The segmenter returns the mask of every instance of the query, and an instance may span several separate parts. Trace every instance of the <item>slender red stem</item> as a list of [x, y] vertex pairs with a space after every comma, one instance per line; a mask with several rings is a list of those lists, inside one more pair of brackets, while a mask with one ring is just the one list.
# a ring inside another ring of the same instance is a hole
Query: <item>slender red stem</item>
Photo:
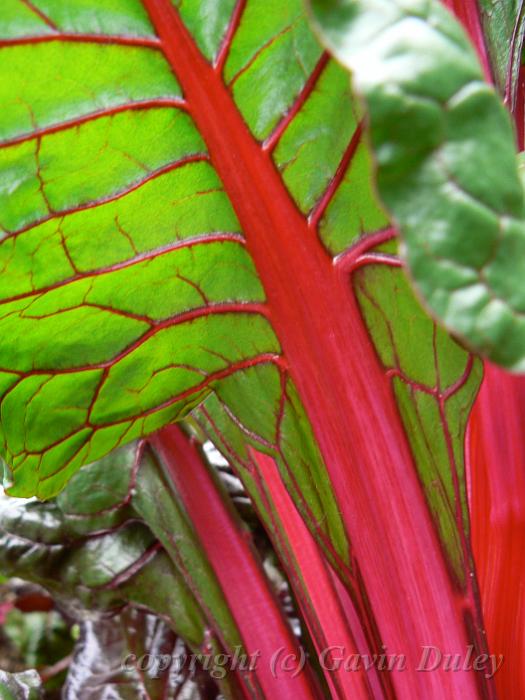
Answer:
[[[371, 656], [382, 652], [380, 635], [366, 595], [362, 588], [358, 564], [353, 557], [350, 567], [341, 561], [330, 542], [311, 513], [299, 487], [294, 481], [293, 475], [278, 444], [269, 447], [279, 454], [289, 478], [294, 484], [292, 497], [290, 487], [286, 488], [281, 472], [276, 472], [273, 459], [252, 449], [253, 460], [248, 463], [237, 454], [209, 412], [201, 407], [198, 412], [205, 418], [201, 426], [238, 471], [238, 475], [256, 505], [262, 502], [263, 510], [259, 510], [259, 515], [264, 523], [290, 580], [315, 644], [321, 651], [327, 647], [326, 639], [334, 637], [324, 628], [332, 626], [331, 615], [327, 621], [313, 603], [313, 599], [318, 597], [339, 600], [343, 590], [350, 631], [358, 642], [359, 652]], [[388, 673], [376, 674], [372, 668], [367, 677], [375, 700], [393, 700], [395, 693]], [[338, 573], [348, 590], [341, 584], [335, 592], [328, 579], [319, 580], [312, 569], [322, 568], [324, 572], [332, 572], [335, 563]], [[317, 547], [324, 554], [323, 567], [316, 563], [313, 568], [308, 563], [308, 557], [303, 555], [315, 545], [309, 540], [303, 542], [309, 527], [309, 538], [315, 541], [316, 561], [318, 556]], [[264, 480], [262, 476], [261, 458], [266, 466]], [[303, 525], [299, 527], [295, 521], [301, 516]], [[354, 642], [346, 645], [346, 649], [353, 648]], [[229, 418], [238, 422], [230, 413]], [[339, 644], [345, 639], [343, 633]]]
[[73, 655], [68, 655], [52, 665], [44, 668], [39, 671], [40, 677], [43, 683], [47, 683], [48, 681], [69, 669], [72, 663], [73, 659]]
[[59, 30], [56, 24], [30, 0], [20, 0], [24, 5], [36, 15], [49, 27], [54, 30]]
[[260, 486], [260, 495], [264, 496], [266, 489], [270, 496], [267, 508], [278, 521], [274, 531], [285, 534], [280, 543], [290, 573], [298, 572], [294, 587], [306, 622], [321, 660], [326, 660], [325, 675], [333, 693], [333, 698], [343, 700], [380, 700], [382, 694], [376, 683], [376, 694], [372, 691], [374, 671], [368, 679], [361, 668], [358, 672], [347, 672], [343, 666], [336, 667], [326, 650], [331, 648], [335, 651], [344, 648], [345, 658], [361, 651], [355, 642], [332, 580], [329, 568], [297, 510], [281, 479], [277, 465], [271, 457], [251, 448], [250, 453], [262, 478]]
[[520, 66], [517, 89], [516, 90], [516, 101], [513, 112], [516, 128], [517, 146], [519, 151], [524, 150], [525, 146], [525, 70], [524, 66]]
[[357, 127], [343, 155], [332, 180], [324, 193], [312, 210], [309, 217], [309, 223], [310, 227], [316, 229], [320, 222], [335, 194], [342, 182], [360, 143], [362, 138], [363, 126], [361, 122]]
[[525, 4], [524, 0], [520, 0], [514, 28], [509, 49], [507, 72], [505, 86], [505, 103], [510, 110], [515, 110], [516, 106], [516, 101], [518, 97], [518, 86], [514, 84], [514, 71], [516, 60], [518, 60], [518, 72], [521, 67], [521, 56], [523, 49], [523, 36], [520, 37], [520, 29], [523, 23], [525, 8]]
[[292, 107], [281, 120], [272, 132], [263, 143], [263, 148], [271, 153], [277, 146], [283, 134], [304, 105], [314, 90], [319, 80], [329, 61], [329, 55], [324, 52], [318, 62], [304, 86], [301, 92], [295, 101]]
[[334, 259], [334, 263], [341, 272], [346, 273], [352, 272], [356, 267], [357, 261], [363, 257], [373, 253], [374, 248], [395, 239], [396, 235], [395, 229], [389, 227], [366, 235], [360, 238], [352, 245]]
[[222, 73], [225, 64], [228, 57], [232, 42], [239, 25], [246, 6], [246, 0], [238, 0], [235, 7], [226, 32], [220, 46], [219, 51], [214, 64], [215, 69], [218, 73]]
[[268, 581], [245, 534], [222, 498], [216, 484], [197, 449], [177, 426], [170, 426], [156, 435], [150, 442], [159, 454], [191, 520], [219, 582], [239, 630], [248, 655], [261, 652], [255, 671], [265, 698], [278, 698], [282, 700], [313, 700], [318, 697], [313, 680], [306, 665], [305, 672], [295, 675], [288, 673], [274, 675], [272, 664], [276, 651], [282, 648], [284, 654], [291, 654], [300, 659], [299, 647], [269, 585]]

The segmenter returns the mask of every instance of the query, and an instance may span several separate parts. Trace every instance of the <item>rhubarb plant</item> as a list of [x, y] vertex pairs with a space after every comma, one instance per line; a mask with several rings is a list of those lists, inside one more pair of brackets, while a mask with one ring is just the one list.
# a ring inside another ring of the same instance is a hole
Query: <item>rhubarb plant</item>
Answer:
[[[491, 490], [497, 477], [486, 408], [467, 425], [483, 376], [483, 357], [517, 371], [525, 368], [523, 194], [511, 118], [501, 99], [518, 116], [523, 13], [518, 3], [417, 0], [205, 0], [8, 0], [0, 9], [0, 267], [0, 433], [6, 495], [0, 506], [0, 570], [38, 583], [71, 608], [103, 612], [119, 630], [123, 608], [142, 630], [140, 614], [160, 616], [189, 649], [232, 658], [236, 649], [257, 660], [253, 668], [229, 669], [219, 688], [226, 698], [493, 699], [519, 675], [519, 661], [500, 669], [501, 644], [516, 623], [509, 615], [503, 635], [491, 634], [501, 588], [484, 585], [493, 561], [504, 561], [507, 537], [500, 537], [497, 557], [480, 542], [478, 519], [488, 514], [474, 488], [467, 490], [466, 453], [471, 487], [483, 470]], [[246, 522], [204, 453], [212, 443], [221, 451], [253, 512]], [[284, 612], [254, 532], [262, 531], [280, 578], [291, 589], [299, 632]], [[422, 654], [431, 648], [459, 664], [425, 667]], [[133, 675], [129, 697], [151, 692]], [[356, 668], [334, 662], [334, 649], [356, 662]], [[520, 431], [501, 429], [499, 436], [505, 445]], [[72, 671], [66, 688], [77, 688]]]

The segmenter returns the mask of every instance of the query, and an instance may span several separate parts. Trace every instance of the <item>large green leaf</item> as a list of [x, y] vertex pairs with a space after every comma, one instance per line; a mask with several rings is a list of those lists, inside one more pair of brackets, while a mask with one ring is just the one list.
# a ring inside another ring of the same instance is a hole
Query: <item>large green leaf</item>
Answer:
[[130, 493], [134, 483], [134, 449], [124, 448], [99, 462], [89, 465], [79, 471], [56, 500], [43, 503], [35, 500], [26, 501], [2, 495], [0, 502], [0, 569], [4, 572], [39, 584], [51, 591], [67, 608], [81, 605], [85, 610], [115, 611], [129, 601], [149, 606], [151, 610], [169, 617], [179, 634], [197, 647], [202, 641], [206, 624], [196, 601], [144, 522], [139, 520], [131, 502]]
[[[233, 209], [206, 155], [201, 162], [185, 162], [207, 149], [187, 114], [179, 85], [155, 44], [154, 33], [138, 3], [128, 2], [93, 16], [86, 10], [65, 18], [59, 2], [39, 7], [61, 31], [120, 35], [106, 44], [56, 38], [36, 44], [25, 38], [1, 49], [21, 70], [3, 63], [13, 74], [5, 116], [5, 138], [23, 140], [4, 149], [5, 154], [38, 145], [40, 159], [47, 143], [58, 149], [48, 167], [69, 168], [59, 184], [51, 173], [43, 177], [69, 204], [54, 202], [51, 212], [28, 215], [26, 195], [16, 207], [23, 233], [6, 233], [0, 251], [5, 266], [0, 285], [4, 295], [4, 350], [11, 359], [2, 404], [2, 423], [7, 457], [14, 470], [12, 495], [54, 494], [81, 463], [94, 460], [120, 443], [181, 417], [215, 387], [217, 396], [259, 448], [277, 454], [285, 480], [311, 527], [340, 569], [349, 563], [348, 545], [326, 471], [294, 385], [279, 356], [280, 347], [265, 318], [264, 296]], [[294, 0], [269, 13], [266, 5], [252, 0], [246, 6], [224, 65], [224, 79], [256, 138], [264, 139], [299, 209], [317, 220], [320, 238], [331, 254], [343, 253], [365, 231], [380, 229], [388, 223], [370, 187], [371, 160], [366, 144], [360, 142], [346, 72], [322, 56], [304, 20], [300, 3]], [[183, 5], [182, 15], [208, 58], [215, 55], [233, 6], [219, 4], [214, 23], [198, 3]], [[37, 52], [46, 71], [29, 79], [21, 69]], [[143, 173], [135, 162], [139, 155], [132, 149], [147, 150], [149, 158], [160, 158]], [[43, 22], [24, 30], [25, 35], [50, 35], [50, 27]], [[98, 158], [87, 157], [97, 149], [97, 131], [110, 139]], [[21, 104], [30, 104], [35, 122], [25, 122]], [[277, 69], [284, 56], [292, 68], [284, 75]], [[72, 194], [72, 173], [82, 191]], [[433, 355], [417, 353], [432, 368]], [[25, 173], [31, 179], [34, 174], [34, 158]], [[413, 305], [412, 310], [425, 325], [424, 314]], [[131, 35], [133, 45], [121, 45], [125, 34]], [[6, 35], [21, 24], [4, 24]], [[457, 356], [457, 371], [460, 375], [465, 360]], [[77, 90], [63, 88], [63, 75]], [[262, 88], [256, 93], [249, 87], [256, 79]], [[72, 162], [77, 153], [84, 161]]]
[[[235, 215], [211, 165], [203, 141], [181, 104], [180, 88], [159, 51], [110, 40], [104, 45], [87, 40], [74, 42], [21, 40], [21, 45], [3, 47], [2, 70], [13, 77], [0, 128], [3, 138], [1, 174], [6, 188], [0, 205], [2, 230], [2, 337], [10, 340], [2, 345], [3, 424], [7, 457], [17, 471], [17, 494], [34, 493], [37, 468], [40, 496], [53, 495], [80, 464], [103, 455], [122, 441], [151, 431], [185, 413], [215, 379], [244, 364], [268, 361], [280, 349], [258, 305], [265, 297], [244, 246]], [[86, 7], [66, 13], [64, 2], [42, 7], [66, 31], [72, 21], [75, 32], [151, 35], [146, 15], [135, 2], [121, 2], [97, 13]], [[0, 34], [11, 37], [22, 25], [3, 10], [0, 16]], [[49, 34], [49, 27], [42, 21], [40, 29], [24, 27], [24, 34]], [[28, 80], [27, 65], [43, 67]], [[227, 342], [232, 334], [238, 339], [235, 345]]]
[[432, 311], [470, 346], [506, 367], [519, 371], [525, 369], [525, 301], [522, 282], [525, 261], [524, 202], [523, 189], [518, 176], [513, 134], [509, 117], [493, 89], [484, 82], [477, 56], [461, 27], [438, 0], [411, 0], [407, 2], [343, 0], [313, 0], [312, 7], [320, 32], [342, 63], [351, 69], [355, 88], [364, 98], [370, 121], [370, 135], [377, 166], [377, 184], [382, 199], [392, 214], [402, 236], [407, 264], [420, 293]]

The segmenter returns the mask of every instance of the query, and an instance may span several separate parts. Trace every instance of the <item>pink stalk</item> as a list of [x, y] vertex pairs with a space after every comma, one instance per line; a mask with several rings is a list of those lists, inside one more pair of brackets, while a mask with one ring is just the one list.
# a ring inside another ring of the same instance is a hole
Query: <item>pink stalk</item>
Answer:
[[156, 434], [150, 442], [161, 457], [181, 499], [220, 584], [241, 636], [248, 655], [258, 655], [254, 671], [264, 698], [278, 698], [282, 700], [313, 700], [318, 697], [315, 681], [307, 664], [304, 671], [295, 675], [290, 673], [274, 674], [272, 660], [279, 649], [281, 657], [300, 658], [299, 646], [278, 604], [246, 535], [222, 498], [213, 479], [197, 449], [177, 426], [170, 426]]
[[[467, 440], [467, 468], [472, 531], [472, 542], [482, 599], [482, 605], [490, 651], [499, 658], [502, 654], [504, 661], [495, 679], [499, 697], [509, 700], [521, 700], [525, 695], [525, 672], [523, 665], [525, 646], [525, 440], [522, 423], [525, 417], [525, 377], [512, 375], [486, 362], [484, 380], [470, 419]], [[490, 68], [476, 0], [443, 0], [453, 10], [469, 32], [484, 67], [487, 78], [492, 83], [492, 72]], [[514, 115], [516, 123], [518, 147], [523, 149], [525, 84], [523, 71], [520, 71]]]
[[[338, 668], [333, 658], [348, 657], [362, 653], [365, 649], [357, 647], [328, 566], [297, 510], [282, 480], [274, 459], [250, 447], [251, 455], [262, 479], [260, 491], [261, 495], [267, 490], [270, 498], [267, 502], [269, 512], [279, 521], [274, 530], [284, 530], [285, 538], [281, 540], [279, 549], [284, 551], [284, 558], [289, 577], [318, 654], [321, 664], [334, 699], [347, 700], [370, 700], [384, 697], [373, 668], [366, 679], [362, 670], [347, 672], [342, 664]], [[326, 651], [332, 649], [334, 654]]]
[[525, 654], [525, 438], [524, 430], [525, 410], [525, 377], [514, 376], [486, 363], [484, 381], [470, 420], [468, 440], [468, 461], [473, 548], [477, 565], [489, 645], [492, 653], [504, 656], [504, 663], [495, 678], [499, 696], [505, 700], [522, 700], [525, 696], [525, 669], [523, 665]]

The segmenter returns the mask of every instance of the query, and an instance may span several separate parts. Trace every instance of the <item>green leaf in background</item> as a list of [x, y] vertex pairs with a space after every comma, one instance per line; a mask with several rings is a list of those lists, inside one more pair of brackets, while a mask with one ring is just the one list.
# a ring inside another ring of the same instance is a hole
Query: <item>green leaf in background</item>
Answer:
[[[46, 612], [40, 611], [23, 612], [15, 607], [8, 614], [2, 628], [2, 640], [6, 640], [13, 652], [22, 667], [40, 670], [52, 666], [68, 656], [71, 652], [73, 645], [71, 626], [58, 611], [54, 610]], [[52, 678], [46, 679], [44, 691], [60, 688], [65, 676], [64, 672], [58, 672]]]
[[525, 229], [523, 188], [517, 174], [514, 138], [509, 117], [493, 89], [486, 84], [474, 50], [459, 24], [438, 0], [370, 0], [313, 0], [311, 4], [319, 34], [343, 64], [351, 70], [354, 87], [364, 100], [369, 117], [370, 137], [377, 167], [377, 185], [380, 196], [391, 213], [403, 239], [403, 251], [417, 290], [433, 313], [472, 348], [504, 366], [517, 371], [525, 370], [525, 294], [522, 282], [525, 274]]
[[[190, 649], [197, 652], [207, 645], [217, 653], [224, 651], [210, 626], [217, 630], [217, 619], [224, 627], [220, 636], [234, 647], [242, 642], [200, 547], [187, 525], [185, 533], [171, 520], [175, 559], [180, 564], [177, 547], [185, 548], [185, 540], [191, 538], [191, 554], [185, 557], [186, 568], [180, 570], [162, 548], [152, 531], [141, 519], [133, 504], [132, 494], [137, 476], [136, 445], [130, 445], [79, 471], [56, 500], [45, 502], [27, 501], [5, 496], [0, 497], [0, 568], [7, 573], [38, 584], [49, 590], [66, 613], [83, 624], [86, 618], [96, 620], [105, 615], [115, 615], [126, 605], [137, 605], [167, 620], [175, 634], [183, 638]], [[156, 518], [169, 518], [174, 505], [166, 491], [164, 501], [155, 511]], [[150, 456], [149, 462], [141, 465], [140, 472], [149, 471], [149, 477], [140, 475], [152, 486], [157, 483], [152, 471], [158, 467]], [[219, 680], [225, 697], [235, 697], [234, 684], [229, 678]], [[76, 672], [82, 676], [83, 672], [80, 665]]]

